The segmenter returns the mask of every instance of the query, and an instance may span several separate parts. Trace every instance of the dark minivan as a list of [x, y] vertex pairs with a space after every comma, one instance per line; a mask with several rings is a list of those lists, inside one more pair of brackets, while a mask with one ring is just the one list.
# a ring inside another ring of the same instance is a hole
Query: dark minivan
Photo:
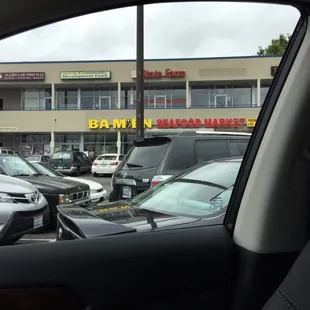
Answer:
[[189, 167], [201, 162], [223, 158], [243, 156], [246, 150], [251, 134], [247, 133], [223, 132], [212, 132], [191, 131], [187, 132], [182, 132], [176, 135], [162, 135], [147, 137], [140, 141], [133, 141], [133, 146], [116, 170], [111, 181], [112, 189], [109, 199], [113, 201], [129, 199], [154, 186]]
[[50, 159], [49, 164], [52, 168], [64, 174], [79, 176], [81, 172], [87, 172], [91, 171], [92, 162], [88, 156], [87, 157], [85, 153], [77, 151], [58, 151], [54, 152]]

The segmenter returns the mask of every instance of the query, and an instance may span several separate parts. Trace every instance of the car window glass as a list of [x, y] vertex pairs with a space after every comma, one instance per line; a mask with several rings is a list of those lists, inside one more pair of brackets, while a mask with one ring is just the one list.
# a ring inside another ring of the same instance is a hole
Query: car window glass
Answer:
[[104, 160], [111, 161], [116, 160], [117, 156], [115, 155], [104, 155], [103, 157], [102, 155], [102, 160]]
[[159, 144], [157, 143], [153, 145], [147, 145], [137, 146], [131, 149], [130, 153], [127, 157], [125, 161], [122, 161], [122, 167], [125, 169], [134, 169], [149, 168], [153, 168], [158, 166], [169, 144], [165, 143]]
[[237, 142], [228, 141], [230, 142], [228, 142], [230, 155], [232, 157], [239, 156], [241, 155]]
[[40, 156], [29, 156], [25, 157], [26, 160], [31, 161], [40, 161]]
[[71, 153], [67, 152], [57, 152], [53, 154], [51, 159], [71, 159]]
[[119, 160], [122, 161], [124, 157], [124, 155], [119, 155]]
[[27, 175], [31, 175], [36, 174], [39, 172], [29, 164], [26, 160], [21, 158], [21, 157], [16, 156], [4, 155], [5, 156], [0, 156], [0, 165], [8, 172], [10, 176]]
[[238, 142], [239, 150], [240, 148], [241, 155], [244, 155], [248, 145], [248, 142]]
[[195, 150], [196, 158], [198, 163], [200, 162], [212, 160], [216, 159], [229, 157], [229, 155], [228, 146], [226, 141], [214, 140], [206, 140], [202, 141], [196, 141], [195, 144]]
[[176, 177], [138, 196], [132, 200], [132, 203], [138, 207], [174, 215], [184, 215], [192, 217], [209, 217], [219, 212], [224, 212], [228, 204], [231, 195], [232, 187], [235, 182], [240, 166], [241, 162], [220, 162], [213, 163], [196, 168], [190, 172], [185, 172], [182, 176]]
[[214, 162], [194, 171], [189, 173], [182, 177], [182, 179], [196, 180], [218, 184], [226, 187], [230, 187], [234, 183], [240, 167], [241, 162], [220, 161], [218, 162]]
[[10, 150], [8, 150], [8, 154], [14, 154], [14, 152]]
[[53, 177], [58, 176], [62, 176], [62, 174], [49, 167], [44, 164], [40, 163], [32, 163], [33, 166], [41, 173], [45, 175], [47, 175]]

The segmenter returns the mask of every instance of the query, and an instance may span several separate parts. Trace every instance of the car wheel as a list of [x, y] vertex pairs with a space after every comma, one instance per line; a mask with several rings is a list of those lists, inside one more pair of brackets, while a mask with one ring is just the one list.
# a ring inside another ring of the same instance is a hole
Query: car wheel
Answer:
[[94, 178], [95, 177], [98, 177], [98, 174], [97, 173], [93, 173]]
[[75, 173], [75, 176], [79, 176], [80, 174], [80, 167], [77, 167], [77, 169]]

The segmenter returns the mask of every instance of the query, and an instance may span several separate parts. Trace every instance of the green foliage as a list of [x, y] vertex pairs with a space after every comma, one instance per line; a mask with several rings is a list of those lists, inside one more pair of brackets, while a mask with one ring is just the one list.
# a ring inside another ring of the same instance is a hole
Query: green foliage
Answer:
[[283, 55], [286, 49], [290, 39], [291, 39], [291, 35], [289, 34], [281, 34], [280, 33], [279, 38], [275, 39], [272, 40], [270, 45], [265, 48], [262, 48], [260, 45], [258, 48], [257, 55], [260, 56], [274, 56]]

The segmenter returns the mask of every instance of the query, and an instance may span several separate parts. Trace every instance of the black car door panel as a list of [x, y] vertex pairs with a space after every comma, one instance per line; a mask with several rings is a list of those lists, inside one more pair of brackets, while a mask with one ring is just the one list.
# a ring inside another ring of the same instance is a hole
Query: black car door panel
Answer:
[[[117, 309], [125, 307], [129, 298], [136, 309], [188, 309], [193, 306], [197, 309], [225, 309], [229, 302], [233, 272], [233, 243], [230, 236], [223, 225], [168, 231], [111, 236], [104, 238], [89, 239], [32, 245], [5, 247], [1, 249], [0, 263], [2, 270], [0, 281], [0, 289], [18, 289], [43, 287], [52, 288], [63, 287], [71, 291], [70, 299], [76, 291], [81, 301], [91, 305], [91, 309]], [[46, 302], [53, 298], [55, 291], [51, 289], [45, 294]], [[10, 294], [18, 296], [19, 292], [15, 291]], [[58, 309], [64, 309], [60, 303]], [[23, 256], [23, 263], [19, 261]]]

